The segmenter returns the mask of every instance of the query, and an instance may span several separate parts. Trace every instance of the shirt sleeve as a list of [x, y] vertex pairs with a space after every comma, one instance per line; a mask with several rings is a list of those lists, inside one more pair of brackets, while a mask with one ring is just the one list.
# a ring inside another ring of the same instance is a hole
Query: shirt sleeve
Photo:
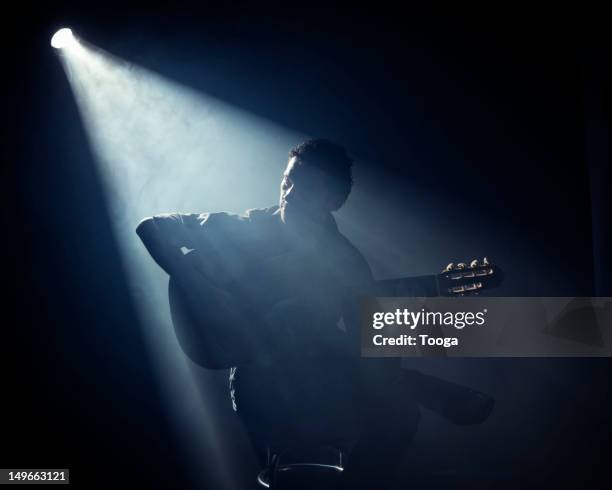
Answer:
[[[169, 213], [157, 215], [153, 217], [154, 222], [165, 247], [171, 248], [170, 255], [180, 262], [182, 266], [174, 268], [174, 274], [181, 273], [187, 269], [194, 268], [211, 280], [219, 287], [228, 287], [240, 276], [245, 264], [245, 258], [249, 243], [250, 221], [248, 217], [226, 212], [198, 213]], [[189, 254], [188, 260], [182, 260]]]
[[195, 249], [197, 244], [201, 241], [200, 236], [204, 230], [202, 226], [210, 213], [194, 214], [196, 213], [164, 213], [153, 216], [152, 218], [160, 233], [169, 245], [180, 248], [185, 247], [189, 249]]

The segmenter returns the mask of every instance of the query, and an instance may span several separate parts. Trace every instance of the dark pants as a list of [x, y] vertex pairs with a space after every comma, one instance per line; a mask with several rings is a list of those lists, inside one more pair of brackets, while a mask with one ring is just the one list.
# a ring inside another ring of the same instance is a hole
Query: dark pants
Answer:
[[383, 490], [391, 485], [395, 477], [397, 469], [409, 450], [420, 420], [420, 410], [413, 396], [413, 391], [403, 371], [398, 368], [397, 360], [377, 359], [364, 360], [359, 398], [360, 414], [357, 441], [349, 454], [340, 489], [374, 489]]
[[271, 446], [273, 451], [297, 446], [328, 445], [343, 449], [348, 455], [342, 476], [341, 489], [368, 489], [385, 490], [392, 482], [397, 468], [409, 449], [420, 419], [420, 413], [405, 375], [396, 359], [362, 359], [351, 365], [338, 360], [316, 364], [316, 368], [284, 366], [282, 370], [246, 369], [241, 380], [239, 369], [236, 375], [236, 390], [238, 411], [244, 421], [259, 456], [261, 464], [265, 464], [266, 448]]

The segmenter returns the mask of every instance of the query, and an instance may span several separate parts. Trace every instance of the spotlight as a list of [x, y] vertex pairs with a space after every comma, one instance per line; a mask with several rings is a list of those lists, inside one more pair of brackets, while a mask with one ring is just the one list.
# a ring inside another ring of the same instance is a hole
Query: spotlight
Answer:
[[67, 47], [77, 42], [70, 28], [62, 28], [56, 32], [53, 36], [51, 40], [51, 46], [57, 49], [62, 49]]

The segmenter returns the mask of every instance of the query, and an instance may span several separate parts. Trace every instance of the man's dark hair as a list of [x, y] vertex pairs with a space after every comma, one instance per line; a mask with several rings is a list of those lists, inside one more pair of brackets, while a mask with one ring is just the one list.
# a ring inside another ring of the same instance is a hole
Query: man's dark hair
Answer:
[[332, 211], [338, 210], [345, 202], [351, 191], [353, 182], [351, 169], [353, 162], [343, 147], [326, 139], [317, 138], [319, 139], [310, 139], [299, 144], [290, 150], [289, 154], [289, 158], [295, 157], [301, 162], [315, 166], [327, 173], [330, 178], [332, 193], [333, 191]]

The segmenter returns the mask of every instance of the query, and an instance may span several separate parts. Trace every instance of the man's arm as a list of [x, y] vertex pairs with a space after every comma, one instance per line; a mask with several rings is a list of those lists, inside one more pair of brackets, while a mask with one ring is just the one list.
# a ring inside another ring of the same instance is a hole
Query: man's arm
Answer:
[[209, 231], [207, 226], [201, 227], [207, 215], [168, 213], [142, 219], [136, 228], [136, 232], [155, 262], [170, 276], [169, 295], [172, 316], [176, 334], [182, 349], [193, 361], [205, 367], [216, 369], [228, 367], [245, 362], [249, 350], [248, 336], [240, 335], [249, 331], [250, 322], [243, 315], [239, 303], [221, 284], [227, 283], [227, 275], [221, 266], [203, 234]]
[[248, 351], [244, 339], [240, 339], [240, 332], [248, 331], [249, 322], [244, 318], [238, 305], [229, 292], [218, 286], [223, 279], [221, 269], [215, 265], [209, 250], [199, 250], [205, 241], [196, 237], [204, 232], [201, 226], [201, 215], [169, 213], [143, 219], [136, 228], [136, 232], [154, 260], [170, 277], [169, 291], [171, 311], [178, 340], [185, 353], [195, 362], [209, 368], [223, 368], [235, 365], [245, 360], [245, 355]]
[[183, 215], [176, 213], [171, 214], [164, 214], [146, 218], [141, 221], [136, 228], [136, 232], [152, 257], [161, 268], [171, 275], [182, 262], [183, 252], [180, 248], [185, 247], [189, 249], [195, 248], [188, 232], [198, 225], [195, 214], [187, 214]]

